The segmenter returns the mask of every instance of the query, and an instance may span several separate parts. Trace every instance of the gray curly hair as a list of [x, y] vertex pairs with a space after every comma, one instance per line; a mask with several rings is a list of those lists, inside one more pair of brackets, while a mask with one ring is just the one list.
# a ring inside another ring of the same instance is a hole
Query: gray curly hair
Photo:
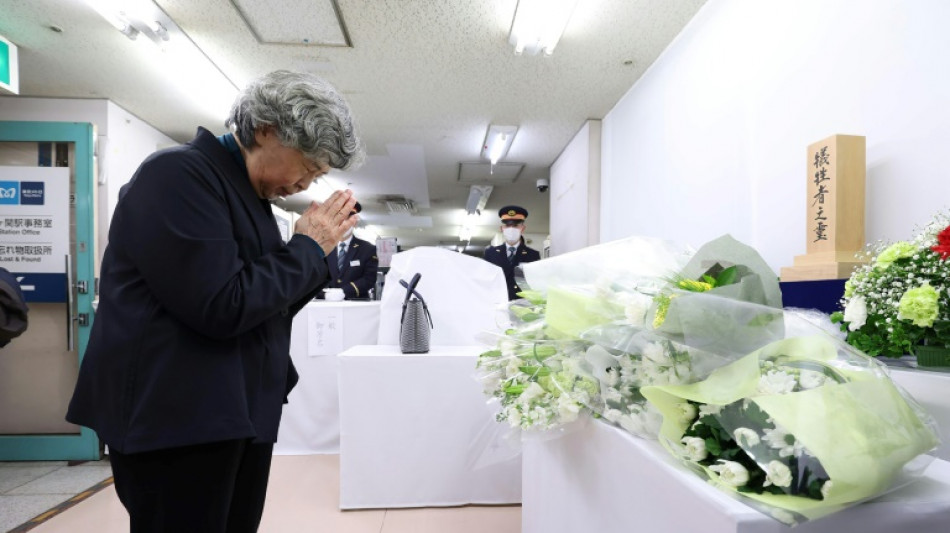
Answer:
[[250, 82], [236, 99], [225, 122], [245, 147], [256, 146], [255, 131], [262, 126], [274, 126], [282, 145], [299, 150], [309, 159], [328, 164], [331, 168], [343, 169], [359, 167], [365, 157], [365, 150], [362, 142], [356, 134], [352, 115], [348, 105], [339, 93], [327, 82], [311, 74], [279, 70], [265, 75]]

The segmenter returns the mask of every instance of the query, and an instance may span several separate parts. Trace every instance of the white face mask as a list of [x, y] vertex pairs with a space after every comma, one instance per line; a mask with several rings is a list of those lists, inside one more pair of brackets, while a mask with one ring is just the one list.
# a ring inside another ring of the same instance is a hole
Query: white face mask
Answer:
[[353, 234], [353, 230], [352, 228], [349, 230], [342, 236], [341, 241], [341, 242], [346, 240]]
[[515, 242], [519, 240], [521, 236], [521, 229], [516, 227], [505, 227], [502, 231], [503, 235], [507, 242], [511, 243]]

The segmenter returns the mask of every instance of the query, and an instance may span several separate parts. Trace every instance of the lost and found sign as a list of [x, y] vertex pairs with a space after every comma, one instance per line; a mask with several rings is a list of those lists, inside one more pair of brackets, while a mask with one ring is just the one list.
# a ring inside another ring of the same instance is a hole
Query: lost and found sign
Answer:
[[69, 169], [65, 167], [20, 167], [0, 166], [0, 265], [15, 275], [28, 302], [67, 302], [66, 256], [69, 252]]

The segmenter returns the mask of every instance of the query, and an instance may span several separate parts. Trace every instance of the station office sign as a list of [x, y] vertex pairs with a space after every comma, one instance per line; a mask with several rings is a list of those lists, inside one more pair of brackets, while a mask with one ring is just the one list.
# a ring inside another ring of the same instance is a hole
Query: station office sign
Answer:
[[67, 302], [66, 258], [69, 253], [70, 222], [69, 217], [69, 169], [65, 167], [22, 167], [0, 166], [0, 265], [15, 275], [28, 302]]

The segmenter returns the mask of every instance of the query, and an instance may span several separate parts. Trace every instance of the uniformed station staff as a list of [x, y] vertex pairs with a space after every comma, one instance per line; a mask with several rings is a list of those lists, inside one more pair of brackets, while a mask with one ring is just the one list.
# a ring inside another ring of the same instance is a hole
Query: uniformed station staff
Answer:
[[[351, 228], [327, 258], [331, 279], [326, 288], [342, 288], [347, 300], [370, 298], [369, 290], [375, 287], [378, 267], [377, 248], [367, 241], [355, 237]], [[361, 206], [357, 201], [353, 214], [361, 212]]]
[[517, 299], [517, 293], [521, 291], [515, 281], [514, 270], [520, 264], [540, 260], [540, 255], [538, 251], [525, 245], [523, 235], [525, 228], [525, 221], [529, 213], [523, 208], [514, 204], [500, 208], [499, 215], [501, 222], [500, 228], [506, 241], [503, 245], [486, 247], [484, 254], [484, 259], [502, 268], [505, 274], [509, 300]]

